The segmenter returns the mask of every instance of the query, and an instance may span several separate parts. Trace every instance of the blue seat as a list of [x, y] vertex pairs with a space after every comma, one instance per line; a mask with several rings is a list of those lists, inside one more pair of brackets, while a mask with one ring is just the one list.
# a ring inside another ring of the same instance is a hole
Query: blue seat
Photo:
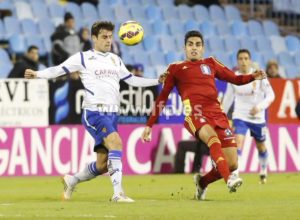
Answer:
[[191, 9], [193, 10], [195, 19], [199, 22], [210, 20], [210, 16], [208, 11], [207, 8], [202, 5], [196, 5]]
[[242, 20], [239, 9], [238, 10], [235, 6], [231, 5], [226, 5], [224, 8], [226, 17], [228, 21], [242, 21]]
[[75, 19], [75, 23], [79, 22], [83, 20], [83, 17], [81, 9], [79, 5], [77, 4], [72, 2], [68, 2], [66, 6], [65, 7], [65, 12], [69, 12], [73, 15]]
[[285, 38], [285, 40], [288, 51], [293, 52], [295, 52], [300, 51], [300, 41], [298, 37], [291, 35], [287, 35]]
[[23, 32], [24, 35], [26, 36], [35, 35], [39, 35], [40, 33], [37, 25], [33, 20], [29, 19], [25, 19], [21, 20], [21, 25]]
[[269, 20], [265, 20], [264, 22], [263, 20], [263, 26], [265, 35], [267, 36], [271, 36], [273, 35], [278, 36], [280, 35], [279, 30], [277, 24], [276, 25], [273, 21]]
[[19, 22], [17, 18], [15, 17], [5, 17], [4, 20], [4, 24], [6, 36], [7, 39], [14, 34], [21, 34], [21, 30]]
[[265, 51], [260, 53], [262, 54], [262, 55], [264, 59], [265, 63], [265, 65], [266, 65], [268, 61], [272, 60], [276, 60], [276, 55], [271, 51]]
[[165, 54], [165, 59], [167, 63], [168, 64], [181, 60], [181, 54], [178, 53], [174, 51], [169, 51], [169, 52]]
[[216, 25], [217, 32], [219, 36], [226, 36], [231, 35], [231, 31], [230, 27], [226, 21], [218, 21], [216, 22], [215, 23], [215, 27]]
[[47, 6], [44, 2], [40, 1], [32, 1], [31, 4], [31, 6], [34, 16], [40, 20], [41, 19], [45, 19], [45, 18], [49, 19], [49, 15], [48, 11]]
[[9, 57], [8, 52], [0, 47], [0, 63], [7, 63], [11, 62]]
[[248, 37], [244, 37], [240, 39], [240, 43], [241, 49], [256, 50], [256, 47], [255, 42], [252, 38]]
[[273, 51], [271, 44], [271, 43], [267, 37], [263, 36], [259, 36], [255, 38], [257, 50], [260, 52], [267, 51]]
[[286, 43], [284, 37], [278, 36], [273, 36], [275, 35], [269, 37], [274, 53], [275, 52], [277, 54], [284, 51], [287, 51], [287, 48]]
[[208, 43], [209, 47], [212, 52], [218, 51], [222, 51], [225, 52], [225, 46], [223, 40], [219, 37], [215, 37], [217, 36], [208, 38]]
[[147, 20], [140, 19], [139, 21], [142, 26], [144, 30], [144, 36], [147, 35], [153, 35], [153, 31], [152, 26], [148, 21], [147, 23]]
[[94, 19], [95, 21], [99, 19], [99, 17], [95, 6], [89, 3], [85, 2], [81, 5], [82, 15], [84, 19], [88, 18], [90, 19]]
[[290, 54], [287, 52], [282, 52], [280, 53], [279, 53], [277, 57], [278, 57], [279, 64], [283, 66], [291, 66], [295, 65], [294, 61]]
[[170, 36], [161, 36], [160, 39], [160, 47], [164, 53], [165, 52], [172, 51], [177, 49], [176, 47], [176, 43], [174, 38]]
[[123, 6], [119, 6], [119, 5], [114, 8], [115, 14], [115, 18], [116, 16], [117, 21], [123, 22], [125, 21], [132, 20], [131, 16], [127, 8], [128, 7]]
[[[154, 5], [151, 5], [147, 6], [145, 10], [146, 10], [146, 14], [149, 21], [157, 20], [158, 21], [162, 20], [163, 17], [160, 8]], [[158, 23], [160, 23], [159, 21]]]
[[122, 51], [123, 55], [125, 52], [126, 55], [122, 57], [122, 59], [125, 65], [126, 64], [132, 64], [130, 65], [134, 64], [134, 62], [133, 58], [131, 54], [127, 54], [126, 51]]
[[228, 53], [220, 52], [213, 52], [213, 54], [212, 55], [218, 59], [216, 60], [218, 60], [230, 69], [233, 67], [233, 64], [230, 58], [230, 55], [226, 54]]
[[139, 6], [131, 6], [130, 10], [131, 16], [134, 19], [132, 20], [140, 21], [142, 18], [143, 20], [147, 19], [147, 15], [144, 9]]
[[180, 21], [179, 17], [178, 10], [175, 6], [171, 6], [171, 8], [169, 7], [165, 7], [161, 8], [161, 9], [163, 16], [164, 20], [168, 21], [173, 20], [175, 20]]
[[146, 78], [150, 78], [154, 79], [152, 78], [157, 78], [156, 73], [154, 68], [149, 66], [145, 66], [144, 71], [144, 77]]
[[175, 20], [170, 20], [168, 23], [169, 28], [171, 35], [176, 35], [182, 33], [184, 33], [184, 28], [181, 22], [179, 22]]
[[249, 34], [253, 37], [264, 35], [264, 33], [261, 23], [255, 20], [249, 20], [248, 23]]
[[56, 4], [50, 4], [49, 6], [48, 4], [48, 9], [50, 17], [53, 18], [57, 17], [62, 18], [64, 17], [65, 12], [64, 7], [61, 6]]
[[98, 11], [100, 19], [106, 20], [110, 20], [115, 21], [116, 17], [115, 19], [115, 14], [113, 8], [109, 7], [106, 7], [102, 5], [102, 3], [101, 3], [99, 4], [98, 5]]
[[52, 48], [52, 44], [49, 36], [43, 36], [43, 40], [45, 48], [45, 50], [48, 52], [46, 53], [50, 53]]
[[200, 29], [202, 34], [206, 37], [215, 36], [217, 34], [216, 31], [215, 27], [213, 23], [209, 21], [203, 21], [200, 25]]
[[225, 21], [226, 19], [226, 18], [223, 8], [217, 5], [213, 5], [209, 6], [209, 11], [210, 17], [212, 21], [219, 21], [217, 20]]
[[156, 0], [140, 0], [141, 5], [145, 6], [152, 5], [157, 5], [156, 2]]
[[182, 51], [182, 49], [184, 45], [184, 36], [182, 35], [177, 35], [173, 38], [175, 38], [176, 48], [177, 46], [177, 51]]
[[138, 53], [134, 53], [132, 54], [134, 63], [142, 63], [144, 65], [150, 65], [150, 59], [148, 54], [146, 53], [136, 54]]
[[13, 11], [15, 7], [10, 0], [3, 0], [5, 1], [0, 1], [0, 9], [8, 9], [12, 11]]
[[124, 5], [125, 5], [130, 8], [135, 7], [140, 7], [141, 8], [143, 6], [140, 0], [124, 0]]
[[165, 58], [164, 53], [163, 53], [159, 51], [155, 51], [157, 52], [153, 52], [149, 54], [150, 56], [150, 61], [153, 66], [160, 65], [165, 65], [167, 64]]
[[7, 78], [10, 72], [13, 68], [13, 66], [10, 60], [8, 63], [1, 63], [0, 61], [0, 78], [4, 78], [3, 79]]
[[252, 61], [253, 61], [259, 64], [259, 67], [263, 69], [265, 68], [265, 64], [266, 62], [264, 60], [263, 55], [262, 57], [261, 53], [259, 53], [253, 50], [250, 50], [251, 56]]
[[300, 51], [297, 51], [294, 55], [294, 61], [297, 66], [300, 67]]
[[241, 50], [241, 46], [239, 40], [237, 39], [233, 36], [226, 36], [228, 37], [224, 37], [224, 41], [226, 50], [228, 52], [235, 52], [239, 50], [240, 48]]
[[41, 19], [38, 23], [38, 25], [41, 35], [45, 36], [49, 36], [54, 33], [55, 29], [55, 28], [52, 22], [51, 21], [51, 20], [44, 18], [45, 19]]
[[27, 48], [26, 47], [24, 37], [18, 34], [15, 34], [10, 37], [9, 38], [9, 47], [11, 52], [15, 54], [22, 55], [23, 55]]
[[118, 5], [123, 4], [123, 0], [101, 0], [99, 4], [98, 3], [98, 7], [101, 3], [102, 6], [111, 7]]
[[233, 35], [237, 37], [243, 37], [248, 35], [248, 28], [246, 24], [242, 21], [233, 21], [231, 25], [232, 36]]
[[146, 35], [143, 40], [143, 44], [145, 51], [149, 52], [150, 51], [160, 51], [159, 43], [157, 38], [156, 38], [151, 35]]
[[34, 45], [38, 47], [39, 49], [39, 53], [41, 56], [45, 56], [47, 53], [46, 48], [43, 41], [43, 38], [38, 35], [35, 35], [31, 36], [25, 37], [26, 48], [28, 48], [30, 46]]
[[290, 65], [292, 66], [287, 66], [283, 67], [285, 68], [285, 73], [287, 78], [292, 79], [299, 78], [300, 76], [300, 69], [299, 67], [295, 65]]
[[184, 33], [185, 33], [192, 30], [196, 30], [200, 31], [200, 27], [199, 23], [198, 23], [194, 20], [187, 20], [184, 25]]
[[174, 0], [156, 0], [156, 4], [161, 7], [170, 7], [174, 6]]
[[30, 4], [26, 2], [22, 1], [19, 1], [14, 3], [15, 7], [15, 14], [17, 18], [21, 20], [24, 19], [34, 19], [34, 17]]
[[182, 4], [177, 7], [178, 8], [178, 12], [180, 20], [182, 21], [191, 20], [195, 20], [194, 14], [192, 8], [187, 6], [188, 5], [184, 5]]
[[157, 35], [167, 35], [169, 34], [168, 25], [164, 22], [158, 22], [154, 21], [153, 23], [152, 21], [152, 29], [154, 34]]

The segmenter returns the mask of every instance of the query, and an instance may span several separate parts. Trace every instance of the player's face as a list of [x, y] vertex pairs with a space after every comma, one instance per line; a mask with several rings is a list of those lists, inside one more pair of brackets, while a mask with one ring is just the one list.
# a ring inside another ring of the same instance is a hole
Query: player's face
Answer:
[[249, 73], [251, 65], [251, 61], [250, 57], [248, 53], [240, 53], [238, 56], [238, 63], [239, 71], [243, 73]]
[[189, 37], [187, 41], [184, 49], [185, 49], [186, 56], [187, 60], [194, 61], [199, 60], [202, 58], [204, 51], [204, 46], [202, 41], [200, 37]]
[[96, 50], [105, 53], [111, 51], [111, 48], [113, 37], [112, 31], [103, 29], [101, 29], [97, 37], [93, 35], [92, 37], [95, 47]]

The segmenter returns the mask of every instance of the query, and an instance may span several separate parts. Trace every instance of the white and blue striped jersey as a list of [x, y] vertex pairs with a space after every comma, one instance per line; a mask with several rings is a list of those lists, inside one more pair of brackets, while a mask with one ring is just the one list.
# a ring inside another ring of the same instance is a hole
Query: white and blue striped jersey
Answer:
[[[253, 123], [258, 124], [265, 123], [265, 111], [273, 101], [275, 97], [272, 87], [267, 79], [261, 80], [255, 80], [249, 84], [239, 86], [228, 83], [227, 87], [222, 103], [225, 113], [227, 114], [234, 100], [234, 108], [232, 118], [235, 119], [239, 119], [244, 121]], [[260, 109], [260, 112], [253, 116], [250, 114], [250, 110], [255, 106]], [[238, 71], [234, 72], [238, 75], [242, 74]], [[252, 68], [251, 72], [255, 71]]]
[[123, 80], [130, 85], [135, 86], [142, 86], [140, 87], [159, 85], [158, 79], [148, 79], [134, 76], [128, 71], [120, 57], [110, 52], [104, 53], [94, 50], [90, 50], [85, 52], [79, 52], [70, 57], [64, 62], [57, 66], [48, 68], [41, 71], [37, 71], [37, 78], [54, 78], [72, 72], [79, 72], [81, 80], [86, 91], [82, 106], [84, 108], [91, 108], [99, 104], [107, 106], [111, 109], [110, 111], [114, 112], [118, 111], [120, 100], [119, 87], [120, 89], [119, 81]]

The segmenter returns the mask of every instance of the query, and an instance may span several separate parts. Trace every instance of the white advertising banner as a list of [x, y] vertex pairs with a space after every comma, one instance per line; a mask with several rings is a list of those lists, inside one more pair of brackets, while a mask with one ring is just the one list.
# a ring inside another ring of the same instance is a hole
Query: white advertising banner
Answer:
[[4, 79], [0, 81], [0, 127], [26, 127], [47, 126], [49, 123], [49, 90], [48, 81], [43, 79], [30, 80], [20, 79]]

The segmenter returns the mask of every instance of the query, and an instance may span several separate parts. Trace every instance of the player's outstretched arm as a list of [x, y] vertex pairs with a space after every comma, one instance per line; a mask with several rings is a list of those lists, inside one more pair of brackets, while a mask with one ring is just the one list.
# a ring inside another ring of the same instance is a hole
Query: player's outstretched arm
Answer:
[[159, 79], [152, 79], [140, 77], [137, 77], [133, 75], [130, 73], [131, 74], [127, 76], [129, 77], [123, 80], [128, 84], [132, 86], [139, 87], [143, 87], [154, 86], [164, 82], [164, 78], [165, 78], [162, 74]]

